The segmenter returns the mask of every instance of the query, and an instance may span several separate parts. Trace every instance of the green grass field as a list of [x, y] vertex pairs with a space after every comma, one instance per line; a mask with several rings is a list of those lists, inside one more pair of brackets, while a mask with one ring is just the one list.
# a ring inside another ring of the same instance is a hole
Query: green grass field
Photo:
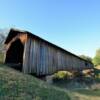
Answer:
[[3, 61], [4, 54], [0, 52], [0, 63], [4, 62]]
[[70, 90], [72, 91], [68, 90], [59, 88], [52, 85], [50, 85], [45, 82], [34, 77], [30, 75], [27, 75], [15, 70], [8, 67], [4, 65], [0, 64], [0, 100], [100, 100], [100, 88], [98, 89], [82, 89]]
[[77, 92], [81, 94], [83, 94], [89, 96], [95, 96], [93, 97], [98, 96], [100, 96], [100, 89], [89, 90], [83, 89], [78, 90], [74, 91]]
[[69, 98], [68, 93], [61, 89], [53, 86], [49, 85], [46, 83], [40, 80], [35, 78], [32, 76], [23, 74], [19, 72], [7, 67], [4, 65], [0, 65], [0, 100], [70, 100], [70, 96]]

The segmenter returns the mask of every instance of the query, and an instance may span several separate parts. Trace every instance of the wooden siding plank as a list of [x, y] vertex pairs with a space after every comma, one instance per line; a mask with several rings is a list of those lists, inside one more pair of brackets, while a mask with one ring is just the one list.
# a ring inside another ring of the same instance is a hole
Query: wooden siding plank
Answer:
[[36, 73], [38, 75], [44, 75], [51, 74], [57, 71], [62, 70], [79, 70], [86, 67], [84, 65], [85, 62], [71, 55], [61, 51], [61, 50], [58, 49], [53, 47], [45, 42], [38, 40], [34, 38], [35, 39], [28, 39], [27, 43], [25, 43], [25, 48], [24, 53], [25, 51], [24, 58], [25, 59], [23, 64], [24, 66], [24, 71], [30, 73]]

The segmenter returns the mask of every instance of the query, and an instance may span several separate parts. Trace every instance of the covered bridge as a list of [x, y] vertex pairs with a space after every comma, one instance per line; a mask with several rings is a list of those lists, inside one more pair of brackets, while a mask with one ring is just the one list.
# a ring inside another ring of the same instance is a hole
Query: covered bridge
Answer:
[[93, 68], [93, 64], [92, 63], [81, 58], [65, 50], [60, 47], [53, 44], [31, 33], [26, 31], [23, 31], [15, 29], [11, 29], [9, 32], [8, 36], [5, 41], [6, 52], [5, 57], [5, 63], [7, 64], [16, 65], [16, 69], [18, 69], [24, 72], [24, 73], [28, 73], [35, 74], [38, 76], [43, 75], [49, 75], [55, 73], [55, 72], [64, 70], [65, 71], [69, 71], [73, 70], [77, 71], [81, 71], [85, 69], [91, 69]]

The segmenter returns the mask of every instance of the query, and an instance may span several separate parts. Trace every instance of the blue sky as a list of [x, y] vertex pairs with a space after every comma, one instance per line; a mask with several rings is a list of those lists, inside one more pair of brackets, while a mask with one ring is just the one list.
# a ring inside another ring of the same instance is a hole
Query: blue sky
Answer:
[[27, 30], [51, 42], [75, 54], [80, 55], [82, 54], [93, 57], [95, 54], [96, 49], [100, 48], [100, 0], [0, 0], [0, 28], [9, 28], [13, 27], [25, 30]]

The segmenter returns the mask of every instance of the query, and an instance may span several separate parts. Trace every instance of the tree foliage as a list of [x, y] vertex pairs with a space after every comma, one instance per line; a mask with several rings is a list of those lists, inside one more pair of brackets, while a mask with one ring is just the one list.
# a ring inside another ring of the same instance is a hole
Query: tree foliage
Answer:
[[86, 60], [92, 62], [92, 58], [88, 56], [82, 55], [80, 55], [81, 58]]
[[96, 66], [100, 65], [100, 47], [96, 52], [96, 54], [94, 58], [93, 57], [93, 62], [95, 66]]

